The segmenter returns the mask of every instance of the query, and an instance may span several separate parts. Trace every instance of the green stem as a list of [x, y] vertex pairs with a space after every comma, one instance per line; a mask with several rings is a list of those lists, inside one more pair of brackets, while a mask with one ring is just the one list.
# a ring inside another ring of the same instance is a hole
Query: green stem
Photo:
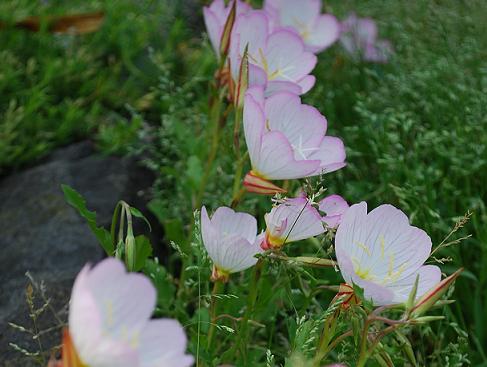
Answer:
[[247, 306], [246, 311], [241, 321], [241, 325], [239, 333], [239, 338], [237, 344], [242, 356], [245, 364], [246, 362], [246, 350], [250, 333], [249, 332], [248, 322], [253, 316], [254, 311], [256, 302], [258, 295], [258, 284], [264, 269], [264, 259], [259, 259], [254, 267], [251, 281], [249, 287], [249, 292], [247, 300]]
[[207, 159], [204, 174], [202, 178], [197, 196], [194, 205], [194, 209], [199, 209], [201, 205], [202, 201], [206, 188], [212, 169], [213, 164], [217, 154], [218, 150], [220, 135], [220, 122], [222, 102], [220, 97], [218, 100], [216, 100], [210, 111], [210, 118], [212, 125], [212, 131], [210, 148]]
[[322, 359], [326, 357], [330, 350], [331, 350], [330, 345], [331, 340], [335, 333], [338, 315], [336, 313], [340, 311], [336, 311], [326, 319], [324, 325], [322, 333], [317, 350], [315, 356], [313, 360], [313, 366], [316, 367], [320, 366]]
[[210, 324], [208, 333], [207, 346], [208, 352], [211, 353], [211, 348], [216, 326], [217, 308], [217, 303], [218, 299], [217, 295], [222, 292], [224, 283], [218, 280], [213, 283], [214, 284], [211, 296], [210, 305]]
[[238, 160], [235, 172], [233, 184], [233, 190], [231, 207], [234, 208], [237, 206], [241, 199], [244, 195], [246, 191], [245, 188], [241, 187], [241, 182], [243, 170], [246, 161], [248, 157], [248, 151]]
[[368, 352], [367, 348], [368, 330], [370, 321], [367, 319], [364, 323], [364, 327], [362, 333], [360, 351], [359, 358], [357, 363], [357, 367], [364, 367], [366, 362], [368, 359], [370, 355], [371, 350], [369, 351]]

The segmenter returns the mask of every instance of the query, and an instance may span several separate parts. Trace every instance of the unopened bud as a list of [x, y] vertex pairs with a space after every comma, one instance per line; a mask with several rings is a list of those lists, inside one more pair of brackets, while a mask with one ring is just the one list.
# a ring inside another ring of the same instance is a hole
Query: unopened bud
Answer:
[[230, 46], [231, 40], [231, 35], [235, 21], [236, 17], [236, 12], [237, 0], [234, 0], [233, 4], [226, 21], [222, 34], [220, 45], [220, 53], [222, 60], [225, 60], [228, 54]]
[[418, 324], [422, 324], [430, 322], [437, 321], [445, 319], [445, 317], [443, 316], [425, 316], [417, 318], [411, 320], [411, 323]]
[[411, 314], [413, 317], [423, 314], [429, 310], [446, 292], [451, 285], [460, 274], [463, 270], [463, 267], [444, 279], [434, 287], [426, 293], [417, 301], [415, 305], [411, 310]]

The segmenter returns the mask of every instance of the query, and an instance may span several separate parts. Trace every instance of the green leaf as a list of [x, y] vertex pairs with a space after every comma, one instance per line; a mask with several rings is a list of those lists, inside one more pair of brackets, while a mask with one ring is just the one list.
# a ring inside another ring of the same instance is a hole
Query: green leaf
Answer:
[[133, 271], [140, 271], [145, 265], [148, 259], [152, 254], [152, 246], [149, 239], [142, 235], [138, 235], [140, 236], [135, 237], [135, 260], [134, 267]]
[[159, 199], [152, 199], [147, 205], [148, 209], [155, 215], [160, 223], [163, 224], [164, 222], [167, 218], [167, 214], [165, 210], [165, 205], [163, 200]]
[[188, 177], [188, 181], [193, 189], [197, 189], [200, 187], [202, 178], [203, 176], [203, 166], [201, 160], [196, 156], [190, 156], [187, 162], [187, 166], [186, 175]]
[[86, 206], [86, 202], [84, 198], [74, 189], [67, 185], [61, 185], [65, 198], [68, 204], [77, 209], [79, 214], [84, 218], [85, 218], [91, 230], [94, 234], [102, 247], [109, 256], [113, 256], [114, 252], [114, 249], [111, 235], [109, 231], [102, 227], [98, 227], [96, 221], [96, 212], [88, 210]]
[[143, 269], [143, 273], [149, 277], [154, 285], [157, 291], [157, 307], [163, 310], [168, 310], [172, 306], [176, 289], [165, 267], [161, 265], [157, 262], [153, 260], [148, 259], [145, 261], [145, 265]]
[[130, 206], [130, 211], [133, 216], [141, 219], [145, 221], [145, 222], [148, 226], [150, 231], [152, 231], [152, 229], [150, 223], [146, 217], [145, 217], [141, 211], [136, 208]]
[[189, 249], [187, 244], [187, 240], [185, 235], [184, 228], [183, 224], [180, 219], [169, 219], [171, 220], [166, 220], [163, 224], [165, 236], [169, 241], [173, 241], [181, 247], [185, 254], [189, 254]]

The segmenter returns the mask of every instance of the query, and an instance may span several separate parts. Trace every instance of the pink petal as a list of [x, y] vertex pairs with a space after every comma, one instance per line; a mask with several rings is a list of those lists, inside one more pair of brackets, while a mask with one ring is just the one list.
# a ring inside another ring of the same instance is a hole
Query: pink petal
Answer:
[[341, 139], [334, 137], [329, 136], [325, 136], [323, 139], [318, 151], [311, 153], [308, 159], [319, 159], [321, 163], [317, 169], [314, 174], [315, 175], [323, 174], [332, 172], [344, 167], [346, 164], [345, 162], [346, 154], [343, 142]]
[[219, 56], [220, 52], [219, 47], [220, 49], [220, 44], [223, 28], [215, 14], [208, 7], [204, 7], [203, 10], [204, 20], [210, 41], [215, 52]]
[[[297, 95], [290, 93], [278, 93], [266, 100], [265, 107], [265, 114], [267, 117], [268, 123], [272, 131], [279, 131], [283, 132], [290, 143], [296, 147], [301, 147], [304, 149], [314, 149], [319, 146], [326, 132], [327, 122], [324, 116], [315, 108], [311, 106], [301, 104], [301, 99]], [[296, 157], [296, 159], [305, 159], [302, 157]]]
[[212, 223], [208, 215], [206, 208], [203, 206], [201, 210], [201, 230], [203, 243], [210, 257], [214, 260], [218, 255], [219, 247], [219, 235], [217, 230]]
[[324, 14], [317, 19], [309, 36], [305, 41], [307, 49], [312, 52], [318, 53], [324, 50], [329, 47], [335, 42], [337, 41], [340, 35], [340, 25], [337, 19], [333, 15], [329, 14]]
[[319, 160], [306, 160], [296, 161], [294, 157], [294, 152], [289, 142], [283, 133], [276, 131], [272, 131], [264, 134], [262, 138], [262, 146], [258, 162], [253, 163], [253, 169], [266, 178], [271, 180], [294, 179], [306, 177], [316, 171], [319, 164]]
[[323, 217], [323, 221], [330, 227], [333, 228], [337, 227], [340, 223], [343, 215], [349, 207], [348, 203], [339, 195], [331, 195], [320, 201], [319, 206], [319, 210], [327, 214]]
[[252, 215], [240, 212], [236, 212], [232, 209], [227, 207], [219, 207], [212, 216], [211, 223], [217, 228], [221, 235], [225, 233], [234, 234], [245, 238], [249, 243], [253, 243], [255, 240], [257, 232], [257, 221]]
[[301, 88], [301, 93], [299, 94], [304, 94], [311, 90], [313, 86], [314, 86], [316, 81], [316, 77], [312, 75], [307, 75], [298, 81], [298, 83]]
[[149, 321], [141, 333], [140, 338], [140, 367], [170, 366], [173, 367], [188, 367], [194, 364], [194, 357], [185, 354], [187, 343], [187, 338], [182, 327], [178, 321], [170, 319], [159, 319]]
[[438, 266], [430, 265], [420, 266], [418, 271], [398, 281], [388, 285], [388, 288], [394, 291], [395, 295], [394, 300], [395, 303], [401, 303], [407, 301], [416, 280], [416, 276], [419, 275], [418, 289], [417, 290], [416, 299], [418, 299], [441, 281], [441, 271]]
[[292, 26], [297, 27], [309, 24], [313, 22], [320, 14], [321, 2], [320, 0], [302, 0], [298, 1], [294, 0], [281, 0], [278, 8], [280, 13], [280, 26]]
[[254, 87], [248, 90], [245, 96], [243, 115], [243, 121], [245, 138], [251, 162], [254, 168], [260, 160], [262, 140], [264, 132], [266, 119], [265, 118], [264, 112], [261, 107], [262, 101], [257, 102], [254, 98], [254, 93], [260, 93]]
[[[370, 265], [374, 266], [374, 273], [379, 277], [386, 278], [389, 274], [392, 265], [394, 273], [401, 272], [395, 277], [399, 280], [409, 277], [412, 274], [417, 272], [429, 256], [431, 249], [431, 240], [427, 234], [422, 230], [416, 227], [410, 226], [408, 217], [401, 211], [391, 205], [381, 205], [370, 212], [367, 217], [368, 236], [365, 243], [369, 248], [371, 252], [371, 256]], [[402, 266], [404, 270], [400, 270]]]
[[293, 32], [286, 30], [277, 30], [269, 36], [266, 54], [269, 70], [268, 75], [276, 74], [275, 78], [268, 78], [271, 80], [280, 80], [297, 82], [310, 73], [314, 68], [317, 62], [317, 58], [313, 53], [305, 51], [303, 42], [300, 36]]
[[321, 217], [316, 209], [310, 205], [308, 200], [304, 198], [295, 198], [293, 199], [289, 199], [272, 210], [266, 219], [266, 223], [272, 223], [277, 224], [285, 222], [287, 224], [278, 231], [276, 227], [271, 234], [272, 236], [287, 240], [286, 243], [293, 242], [313, 237], [322, 233], [326, 230], [323, 228]]
[[299, 83], [284, 81], [278, 81], [274, 80], [267, 83], [267, 86], [265, 92], [266, 97], [268, 97], [272, 96], [277, 93], [282, 92], [287, 92], [299, 95], [303, 94], [303, 92], [302, 88]]
[[343, 276], [347, 283], [352, 284], [350, 283], [355, 273], [351, 259], [356, 258], [359, 262], [367, 255], [360, 246], [356, 245], [365, 243], [367, 236], [367, 205], [364, 201], [360, 203], [353, 205], [346, 211], [342, 218], [342, 221], [336, 232], [335, 243], [335, 250], [338, 263]]

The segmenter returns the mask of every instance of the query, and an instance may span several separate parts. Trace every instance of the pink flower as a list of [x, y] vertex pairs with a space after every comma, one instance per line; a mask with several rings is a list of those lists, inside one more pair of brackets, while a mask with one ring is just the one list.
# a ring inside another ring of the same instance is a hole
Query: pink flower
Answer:
[[261, 245], [264, 250], [281, 248], [284, 244], [310, 238], [325, 232], [321, 217], [317, 210], [309, 203], [308, 199], [301, 197], [292, 199], [288, 199], [281, 204], [273, 208], [270, 213], [265, 214], [266, 229], [265, 238]]
[[429, 256], [431, 249], [431, 238], [422, 230], [410, 225], [407, 216], [401, 211], [390, 205], [382, 205], [367, 214], [367, 205], [364, 201], [352, 206], [347, 210], [337, 231], [335, 241], [335, 247], [338, 264], [343, 277], [348, 284], [354, 283], [364, 289], [365, 298], [372, 300], [377, 305], [393, 304], [406, 302], [419, 274], [419, 280], [417, 294], [417, 299], [439, 282], [441, 277], [441, 271], [437, 266], [423, 265]]
[[113, 258], [108, 258], [92, 268], [85, 266], [77, 277], [72, 291], [69, 316], [69, 332], [76, 353], [83, 365], [94, 367], [116, 366], [121, 367], [148, 367], [165, 366], [184, 367], [193, 365], [194, 357], [185, 354], [187, 341], [183, 328], [175, 319], [150, 319], [156, 303], [156, 291], [148, 278], [141, 274], [127, 273], [122, 262]]
[[219, 207], [210, 219], [204, 206], [201, 211], [201, 230], [204, 245], [208, 253], [214, 264], [213, 279], [226, 280], [231, 273], [242, 271], [253, 266], [257, 261], [255, 255], [262, 252], [259, 246], [262, 239], [257, 236], [257, 222], [255, 218], [249, 214], [245, 213], [239, 213], [227, 207]]
[[[252, 166], [251, 178], [256, 177], [266, 180], [274, 180], [297, 179], [332, 172], [345, 166], [345, 151], [343, 143], [339, 138], [326, 136], [327, 124], [326, 118], [314, 107], [302, 104], [299, 96], [288, 92], [280, 92], [265, 100], [262, 88], [255, 87], [248, 90], [245, 97], [243, 121], [247, 145]], [[248, 184], [247, 188], [251, 187], [254, 183], [247, 181], [243, 184]]]
[[305, 46], [300, 36], [296, 32], [284, 29], [278, 29], [271, 32], [267, 14], [263, 11], [252, 11], [237, 17], [233, 29], [230, 48], [230, 63], [233, 80], [238, 80], [239, 68], [246, 47], [248, 44], [249, 64], [249, 86], [259, 85], [265, 88], [266, 95], [271, 95], [278, 91], [288, 91], [298, 94], [303, 94], [310, 90], [315, 82], [315, 77], [309, 74], [315, 67], [317, 59], [314, 54], [305, 50]]
[[351, 14], [342, 24], [342, 34], [340, 38], [341, 43], [347, 52], [353, 56], [358, 56], [363, 58], [364, 60], [374, 62], [387, 62], [389, 57], [392, 52], [392, 46], [388, 40], [377, 40], [378, 32], [376, 23], [370, 18], [358, 18], [355, 14]]
[[[233, 1], [226, 7], [224, 0], [214, 0], [209, 7], [204, 7], [203, 10], [204, 20], [210, 41], [218, 57], [220, 56], [220, 47], [223, 30], [231, 9]], [[237, 0], [236, 15], [245, 14], [251, 10], [250, 6], [244, 2]]]
[[269, 15], [274, 27], [288, 27], [292, 29], [300, 35], [304, 41], [307, 50], [315, 53], [319, 53], [332, 45], [338, 38], [340, 34], [340, 25], [336, 18], [330, 14], [320, 14], [321, 4], [321, 0], [265, 0], [265, 9]]
[[331, 195], [319, 201], [319, 210], [327, 214], [323, 218], [323, 220], [329, 228], [336, 228], [341, 222], [344, 213], [348, 210], [349, 206], [347, 202], [339, 195]]

